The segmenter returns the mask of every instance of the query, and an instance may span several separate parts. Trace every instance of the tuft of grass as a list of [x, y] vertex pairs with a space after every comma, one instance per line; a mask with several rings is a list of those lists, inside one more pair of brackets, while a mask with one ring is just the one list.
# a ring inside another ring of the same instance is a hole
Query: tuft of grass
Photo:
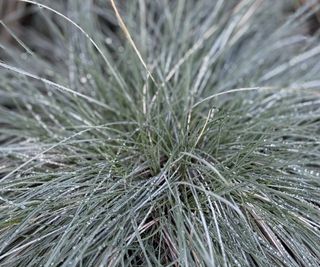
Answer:
[[308, 1], [292, 14], [284, 14], [286, 5], [294, 5], [295, 1], [230, 0], [116, 1], [37, 1], [22, 0], [30, 5], [36, 28], [28, 27], [22, 37], [15, 34], [3, 19], [1, 25], [17, 43], [18, 47], [1, 43], [0, 82], [0, 266], [303, 266], [320, 266], [320, 43], [319, 30], [310, 36], [307, 30], [309, 19], [320, 7], [315, 1]]

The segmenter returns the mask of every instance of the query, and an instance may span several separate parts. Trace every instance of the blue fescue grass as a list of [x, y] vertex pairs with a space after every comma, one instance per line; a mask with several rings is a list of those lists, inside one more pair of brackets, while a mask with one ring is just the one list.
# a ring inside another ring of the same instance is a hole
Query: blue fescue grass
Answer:
[[[285, 5], [293, 5], [294, 1], [273, 1], [247, 0], [235, 1], [187, 0], [161, 1], [145, 0], [125, 2], [117, 1], [74, 1], [65, 2], [29, 1], [45, 33], [27, 27], [25, 37], [12, 36], [20, 48], [1, 44], [3, 58], [0, 66], [0, 266], [290, 266], [318, 266], [320, 262], [320, 48], [319, 30], [313, 35], [307, 34], [308, 20], [320, 7], [314, 0], [308, 2], [290, 15], [284, 14]], [[5, 19], [1, 24], [7, 28]]]

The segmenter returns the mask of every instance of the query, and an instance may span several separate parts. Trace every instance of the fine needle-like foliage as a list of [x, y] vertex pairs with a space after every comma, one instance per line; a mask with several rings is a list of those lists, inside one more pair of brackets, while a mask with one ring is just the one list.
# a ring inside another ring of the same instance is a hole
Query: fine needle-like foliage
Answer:
[[190, 266], [229, 267], [238, 266], [306, 266], [315, 267], [320, 265], [320, 30], [309, 31], [310, 22], [320, 8], [319, 1], [307, 1], [298, 7], [297, 1], [261, 0], [160, 0], [110, 1], [102, 0], [34, 1], [24, 0], [34, 21], [17, 35], [3, 18], [0, 27], [11, 35], [11, 45], [1, 42], [0, 51], [0, 267], [31, 266]]

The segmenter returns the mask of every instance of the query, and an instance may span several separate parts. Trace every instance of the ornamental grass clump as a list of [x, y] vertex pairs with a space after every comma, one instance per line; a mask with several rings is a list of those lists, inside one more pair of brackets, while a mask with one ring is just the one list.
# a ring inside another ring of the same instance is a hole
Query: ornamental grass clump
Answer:
[[320, 266], [320, 30], [310, 32], [310, 22], [320, 7], [316, 1], [309, 1], [292, 12], [296, 1], [229, 0], [117, 1], [36, 1], [23, 0], [33, 21], [16, 35], [2, 19], [1, 26], [12, 37], [11, 46], [1, 42], [0, 83], [0, 266], [246, 266]]

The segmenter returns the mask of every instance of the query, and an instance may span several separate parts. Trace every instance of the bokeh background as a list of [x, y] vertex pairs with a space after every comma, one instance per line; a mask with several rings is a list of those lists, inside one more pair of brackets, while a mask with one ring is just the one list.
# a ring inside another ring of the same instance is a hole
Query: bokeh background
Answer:
[[[46, 35], [45, 29], [41, 29], [41, 19], [38, 18], [38, 8], [34, 5], [16, 0], [0, 0], [0, 19], [13, 33], [22, 38], [25, 37], [28, 39], [25, 35], [30, 34], [30, 29], [41, 31]], [[306, 30], [310, 34], [315, 33], [320, 26], [320, 11], [317, 11], [315, 15], [309, 20], [308, 28]], [[288, 15], [305, 3], [309, 0], [292, 0], [288, 1], [288, 5], [286, 10], [284, 10], [284, 15]], [[0, 29], [0, 41], [7, 44], [9, 43], [14, 45], [15, 43], [10, 33], [1, 24]], [[38, 2], [46, 4], [54, 8], [60, 9], [65, 3], [66, 7], [69, 2], [74, 0], [54, 0], [48, 1], [44, 0]], [[98, 0], [92, 0], [93, 6], [99, 2]], [[123, 2], [122, 0], [117, 2]], [[104, 2], [108, 2], [107, 0]], [[320, 2], [320, 0], [316, 1]]]

